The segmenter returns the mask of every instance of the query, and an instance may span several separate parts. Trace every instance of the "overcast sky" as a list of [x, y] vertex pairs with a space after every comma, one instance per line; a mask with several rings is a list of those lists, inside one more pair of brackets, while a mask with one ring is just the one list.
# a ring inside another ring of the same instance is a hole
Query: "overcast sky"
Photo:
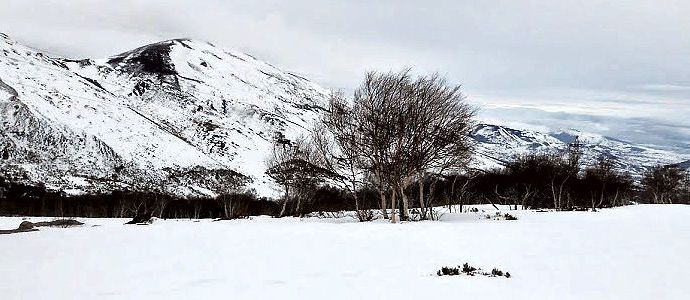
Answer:
[[162, 1], [75, 1], [63, 0], [45, 1], [3, 0], [0, 9], [0, 30], [21, 42], [53, 54], [71, 57], [104, 57], [159, 40], [182, 37], [211, 41], [220, 46], [242, 50], [286, 69], [300, 73], [328, 88], [352, 90], [368, 70], [396, 70], [411, 66], [418, 72], [439, 72], [463, 86], [471, 101], [482, 105], [481, 118], [514, 125], [527, 124], [551, 129], [572, 128], [595, 132], [637, 142], [681, 147], [690, 151], [690, 0], [569, 1], [565, 0], [479, 1], [313, 1], [301, 0], [279, 1]]

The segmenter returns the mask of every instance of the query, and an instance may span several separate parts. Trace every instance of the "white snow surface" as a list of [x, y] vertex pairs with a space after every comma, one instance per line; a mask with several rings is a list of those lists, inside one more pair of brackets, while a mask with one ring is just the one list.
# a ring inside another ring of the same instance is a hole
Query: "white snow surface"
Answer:
[[[0, 123], [0, 164], [19, 173], [18, 177], [63, 189], [110, 190], [114, 188], [111, 182], [135, 185], [162, 187], [166, 191], [184, 195], [195, 193], [186, 179], [177, 184], [165, 181], [176, 171], [199, 170], [232, 170], [252, 178], [251, 187], [260, 195], [269, 196], [273, 194], [271, 182], [264, 173], [264, 160], [269, 154], [274, 136], [280, 132], [289, 140], [307, 134], [309, 128], [325, 105], [329, 92], [301, 77], [279, 69], [243, 53], [219, 48], [208, 43], [183, 39], [170, 40], [145, 46], [107, 59], [74, 60], [49, 57], [37, 51], [19, 44], [4, 36], [0, 36]], [[208, 184], [202, 188], [208, 190], [210, 195], [224, 191], [222, 187]], [[61, 179], [75, 175], [87, 178], [79, 183]], [[197, 172], [192, 180], [207, 182], [204, 174]]]
[[[250, 219], [214, 222], [210, 220], [157, 220], [149, 226], [125, 225], [122, 219], [79, 219], [87, 224], [77, 228], [40, 228], [41, 231], [0, 236], [0, 295], [5, 299], [213, 299], [220, 297], [234, 299], [687, 299], [690, 289], [687, 281], [690, 268], [690, 205], [637, 205], [591, 212], [558, 212], [504, 211], [519, 217], [516, 221], [485, 220], [482, 213], [449, 213], [440, 221], [393, 224], [382, 221], [359, 223], [349, 218], [336, 219], [255, 217]], [[511, 278], [453, 276], [439, 277], [434, 275], [438, 268], [466, 263], [489, 270], [494, 267], [511, 273]], [[15, 228], [22, 218], [0, 218], [0, 227]], [[488, 207], [481, 207], [487, 215], [495, 213]]]

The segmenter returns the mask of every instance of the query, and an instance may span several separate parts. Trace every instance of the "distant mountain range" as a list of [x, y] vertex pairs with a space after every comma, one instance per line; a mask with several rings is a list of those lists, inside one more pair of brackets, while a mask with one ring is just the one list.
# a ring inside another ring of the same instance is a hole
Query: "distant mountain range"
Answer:
[[[91, 193], [117, 189], [156, 190], [179, 195], [213, 195], [227, 189], [228, 176], [240, 176], [251, 182], [248, 186], [261, 195], [274, 195], [275, 185], [264, 173], [264, 163], [276, 134], [291, 139], [308, 132], [310, 127], [323, 111], [330, 92], [299, 75], [284, 71], [242, 52], [222, 49], [209, 43], [183, 39], [170, 40], [144, 46], [109, 58], [74, 60], [49, 56], [11, 40], [7, 35], [0, 35], [0, 176], [26, 183], [43, 184], [50, 188], [71, 193]], [[609, 138], [573, 131], [544, 133], [481, 123], [472, 134], [477, 144], [476, 166], [486, 168], [500, 165], [522, 152], [561, 152], [577, 135], [584, 146], [586, 162], [592, 162], [600, 155], [614, 156], [618, 168], [637, 174], [651, 165], [676, 163], [689, 157]]]
[[689, 170], [690, 170], [690, 160], [675, 164], [677, 166], [682, 169]]
[[544, 132], [514, 129], [502, 126], [487, 124], [479, 124], [472, 134], [477, 143], [477, 167], [482, 168], [499, 166], [521, 154], [528, 153], [566, 153], [569, 144], [577, 141], [581, 146], [583, 154], [583, 164], [592, 166], [602, 157], [611, 158], [618, 170], [629, 173], [638, 179], [647, 168], [659, 164], [674, 164], [687, 158], [686, 156], [665, 150], [656, 149], [650, 146], [638, 145], [610, 137], [573, 130], [550, 132]]

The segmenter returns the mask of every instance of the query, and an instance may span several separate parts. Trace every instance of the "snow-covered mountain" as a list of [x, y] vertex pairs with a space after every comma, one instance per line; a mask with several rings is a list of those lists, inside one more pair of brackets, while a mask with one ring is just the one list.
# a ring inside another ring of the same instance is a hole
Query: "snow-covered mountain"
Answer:
[[120, 187], [139, 188], [160, 187], [165, 191], [181, 194], [210, 194], [223, 188], [234, 171], [247, 176], [260, 194], [270, 194], [269, 179], [264, 176], [264, 161], [278, 132], [289, 139], [304, 133], [322, 108], [328, 95], [328, 91], [297, 75], [285, 72], [242, 52], [225, 50], [208, 43], [183, 39], [171, 40], [149, 45], [106, 59], [73, 60], [50, 57], [15, 42], [3, 34], [0, 41], [0, 160], [6, 173], [16, 178], [68, 190], [96, 191]]
[[[97, 192], [121, 188], [138, 189], [155, 189], [180, 195], [211, 195], [226, 190], [234, 177], [244, 180], [261, 195], [273, 195], [274, 186], [264, 173], [264, 162], [277, 135], [290, 139], [306, 133], [325, 105], [330, 92], [304, 78], [282, 70], [238, 51], [225, 50], [208, 43], [184, 39], [169, 40], [145, 46], [109, 58], [75, 60], [52, 57], [18, 43], [0, 33], [0, 175], [18, 181], [39, 184], [69, 192]], [[586, 161], [592, 161], [600, 155], [619, 157], [618, 167], [636, 174], [645, 167], [659, 163], [675, 163], [688, 159], [675, 154], [599, 136], [570, 131], [555, 133], [544, 133], [481, 123], [474, 132], [478, 153], [477, 166], [486, 168], [499, 165], [520, 153], [561, 151], [578, 135], [585, 148]]]
[[477, 144], [476, 151], [478, 155], [477, 166], [483, 168], [500, 166], [519, 155], [526, 153], [564, 153], [570, 144], [576, 141], [581, 145], [583, 156], [582, 161], [584, 165], [593, 165], [602, 157], [607, 157], [613, 159], [616, 168], [622, 171], [630, 173], [634, 177], [639, 177], [646, 168], [659, 164], [672, 164], [689, 158], [673, 152], [658, 149], [648, 146], [635, 144], [613, 138], [595, 134], [569, 130], [550, 132], [514, 129], [498, 125], [484, 124], [479, 124], [473, 133], [473, 137]]

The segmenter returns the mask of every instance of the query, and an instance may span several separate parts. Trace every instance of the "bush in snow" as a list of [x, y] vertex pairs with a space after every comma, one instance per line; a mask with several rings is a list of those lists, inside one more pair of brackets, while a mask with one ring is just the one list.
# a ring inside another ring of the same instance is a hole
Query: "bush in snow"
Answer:
[[153, 218], [151, 213], [144, 213], [142, 214], [138, 214], [130, 221], [124, 224], [150, 224], [153, 222]]
[[443, 267], [436, 272], [437, 276], [451, 276], [464, 275], [471, 276], [480, 275], [490, 277], [503, 277], [510, 278], [511, 276], [509, 272], [504, 272], [494, 267], [491, 272], [485, 272], [478, 268], [472, 266], [465, 262], [462, 266], [454, 267]]
[[505, 220], [518, 220], [517, 217], [514, 216], [510, 214], [506, 213], [503, 216]]
[[458, 267], [442, 267], [437, 273], [438, 276], [449, 276], [460, 275], [460, 272]]
[[477, 268], [471, 266], [467, 263], [464, 263], [462, 267], [462, 272], [468, 275], [469, 275], [473, 276], [475, 271], [477, 271]]

